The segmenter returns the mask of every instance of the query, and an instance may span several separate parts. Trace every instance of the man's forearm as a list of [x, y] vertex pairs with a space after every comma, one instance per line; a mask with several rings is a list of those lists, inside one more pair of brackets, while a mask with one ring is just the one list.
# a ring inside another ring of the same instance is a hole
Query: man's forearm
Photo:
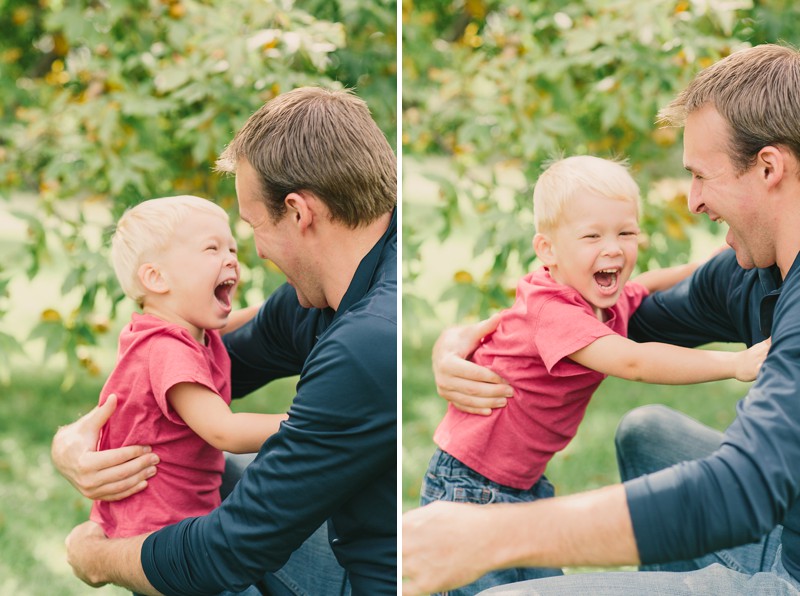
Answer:
[[95, 586], [111, 583], [130, 589], [138, 593], [152, 595], [160, 594], [148, 581], [141, 564], [141, 547], [148, 534], [128, 538], [108, 539], [96, 524], [88, 522], [75, 528], [66, 540], [68, 560], [76, 575], [87, 584]]
[[615, 485], [596, 490], [554, 499], [546, 499], [517, 507], [513, 505], [497, 505], [495, 524], [498, 530], [493, 537], [493, 548], [488, 549], [497, 553], [496, 567], [534, 566], [538, 567], [635, 565], [640, 563], [623, 485]]
[[639, 559], [623, 485], [617, 485], [594, 491], [527, 504], [469, 505], [440, 502], [405, 513], [403, 523], [403, 595], [422, 594], [450, 589], [469, 583], [488, 571], [519, 566], [556, 567], [571, 565], [615, 565], [638, 564]]
[[161, 594], [148, 581], [141, 564], [141, 551], [142, 545], [147, 535], [142, 535], [136, 537], [112, 540], [100, 547], [99, 561], [105, 560], [104, 566], [110, 577], [110, 582], [130, 589], [140, 594], [157, 595]]

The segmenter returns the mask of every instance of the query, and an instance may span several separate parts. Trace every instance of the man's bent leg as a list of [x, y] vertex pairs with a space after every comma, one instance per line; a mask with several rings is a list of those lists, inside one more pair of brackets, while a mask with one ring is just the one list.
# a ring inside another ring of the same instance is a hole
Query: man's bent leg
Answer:
[[669, 467], [678, 463], [704, 457], [711, 454], [721, 445], [722, 433], [706, 426], [684, 414], [661, 405], [649, 405], [634, 409], [626, 414], [619, 423], [615, 438], [616, 451], [621, 480], [625, 481]]
[[224, 452], [225, 462], [225, 468], [223, 473], [221, 485], [219, 490], [222, 501], [231, 493], [238, 482], [247, 466], [255, 459], [256, 454], [252, 453], [240, 454], [236, 454]]
[[[633, 410], [625, 415], [618, 426], [615, 442], [620, 475], [623, 482], [646, 474], [655, 472], [678, 463], [704, 457], [714, 452], [721, 445], [722, 433], [708, 427], [680, 412], [661, 405], [648, 405]], [[709, 554], [692, 560], [645, 566], [641, 570], [681, 572], [701, 569], [716, 563], [747, 575], [769, 570], [773, 563], [780, 540], [781, 528], [778, 527], [755, 544], [749, 544]]]
[[273, 596], [349, 596], [350, 589], [345, 570], [339, 565], [328, 542], [327, 525], [323, 524], [299, 549], [294, 552], [284, 567], [274, 573], [268, 573], [258, 585], [264, 593]]

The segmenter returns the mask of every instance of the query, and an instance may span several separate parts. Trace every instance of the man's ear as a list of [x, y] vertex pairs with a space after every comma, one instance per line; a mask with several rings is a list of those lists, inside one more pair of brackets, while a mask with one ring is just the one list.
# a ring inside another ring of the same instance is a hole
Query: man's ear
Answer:
[[137, 272], [138, 277], [141, 283], [148, 292], [159, 294], [163, 294], [169, 291], [169, 285], [167, 281], [163, 276], [155, 263], [144, 263], [139, 268]]
[[534, 250], [541, 263], [547, 266], [552, 266], [556, 264], [556, 257], [555, 248], [550, 237], [548, 235], [540, 233], [536, 233], [533, 239], [532, 244]]
[[771, 145], [767, 145], [758, 152], [756, 166], [759, 170], [761, 178], [766, 183], [768, 188], [773, 188], [779, 184], [783, 177], [786, 166], [786, 156], [781, 148]]
[[300, 230], [304, 232], [308, 227], [312, 225], [316, 214], [310, 196], [303, 192], [292, 192], [287, 195], [284, 201], [287, 211], [287, 216], [291, 218], [291, 221], [297, 224]]

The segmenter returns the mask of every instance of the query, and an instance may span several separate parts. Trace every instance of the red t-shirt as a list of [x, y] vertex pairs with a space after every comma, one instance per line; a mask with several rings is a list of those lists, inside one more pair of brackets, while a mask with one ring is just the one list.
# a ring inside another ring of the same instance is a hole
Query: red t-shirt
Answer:
[[109, 537], [127, 537], [155, 530], [188, 517], [204, 515], [220, 504], [219, 488], [224, 465], [223, 453], [207, 443], [186, 425], [169, 404], [166, 397], [168, 389], [182, 382], [198, 383], [219, 394], [226, 403], [230, 404], [230, 360], [217, 330], [206, 331], [206, 345], [201, 345], [183, 328], [150, 315], [135, 314], [120, 335], [117, 365], [106, 382], [100, 397], [101, 405], [113, 391], [118, 397], [117, 409], [101, 431], [97, 450], [133, 445], [150, 445], [160, 459], [157, 474], [149, 480], [146, 489], [123, 500], [114, 502], [95, 501], [89, 518], [100, 524]]
[[489, 417], [466, 414], [450, 405], [433, 438], [441, 449], [492, 481], [518, 489], [528, 489], [540, 478], [552, 456], [566, 446], [576, 433], [591, 396], [605, 376], [578, 364], [566, 357], [602, 337], [614, 333], [625, 336], [630, 318], [648, 292], [644, 287], [633, 282], [627, 283], [616, 304], [607, 311], [608, 321], [599, 322], [592, 308], [575, 289], [556, 283], [544, 267], [522, 278], [518, 285], [515, 304], [503, 312], [497, 330], [485, 339], [470, 359], [498, 373], [514, 388], [514, 394], [506, 407], [494, 410]]

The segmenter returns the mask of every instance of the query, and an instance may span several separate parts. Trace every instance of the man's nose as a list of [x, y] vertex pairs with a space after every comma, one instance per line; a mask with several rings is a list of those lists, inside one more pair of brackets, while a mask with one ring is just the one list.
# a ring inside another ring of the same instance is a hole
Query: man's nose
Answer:
[[700, 181], [694, 180], [693, 179], [687, 199], [689, 211], [696, 214], [702, 214], [706, 209], [705, 203], [702, 199]]

